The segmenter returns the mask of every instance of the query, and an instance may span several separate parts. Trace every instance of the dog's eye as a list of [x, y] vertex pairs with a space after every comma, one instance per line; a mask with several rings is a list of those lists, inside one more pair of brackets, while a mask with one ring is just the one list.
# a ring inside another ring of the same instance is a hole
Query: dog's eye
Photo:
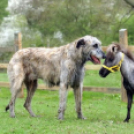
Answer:
[[94, 44], [93, 46], [94, 48], [98, 48], [98, 44]]

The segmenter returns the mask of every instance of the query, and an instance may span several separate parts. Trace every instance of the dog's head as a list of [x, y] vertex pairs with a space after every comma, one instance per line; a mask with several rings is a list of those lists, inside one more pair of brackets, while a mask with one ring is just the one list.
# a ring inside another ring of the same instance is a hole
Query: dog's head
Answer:
[[88, 36], [84, 36], [84, 37], [78, 40], [76, 46], [77, 49], [81, 49], [83, 56], [84, 60], [86, 61], [90, 60], [91, 61], [95, 64], [100, 64], [100, 60], [101, 58], [105, 58], [105, 54], [104, 53], [101, 49], [101, 43], [96, 37]]

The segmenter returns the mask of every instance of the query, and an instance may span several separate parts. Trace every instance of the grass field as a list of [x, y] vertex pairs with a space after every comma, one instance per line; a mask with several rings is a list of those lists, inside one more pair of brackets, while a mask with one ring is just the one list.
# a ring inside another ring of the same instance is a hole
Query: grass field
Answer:
[[23, 107], [24, 100], [25, 98], [20, 99], [20, 98], [17, 99], [15, 111], [16, 111], [16, 118], [13, 118], [13, 119], [9, 117], [9, 112], [5, 112], [4, 109], [7, 104], [9, 101], [10, 91], [5, 88], [0, 88], [0, 125], [0, 134], [133, 134], [134, 132], [133, 126], [134, 124], [134, 117], [133, 108], [132, 111], [132, 118], [129, 123], [123, 123], [123, 119], [125, 118], [126, 114], [126, 104], [120, 101], [120, 95], [117, 94], [115, 95], [100, 93], [84, 91], [83, 96], [83, 101], [82, 105], [84, 116], [88, 119], [84, 120], [81, 120], [76, 118], [75, 106], [73, 92], [69, 91], [68, 95], [67, 108], [65, 114], [65, 119], [62, 121], [57, 120], [58, 103], [59, 101], [58, 95], [58, 91], [49, 91], [37, 90], [33, 99], [32, 104], [33, 110], [38, 117], [34, 118], [30, 117], [28, 113]]
[[[16, 111], [16, 118], [13, 119], [9, 117], [9, 112], [5, 112], [4, 109], [8, 103], [10, 98], [10, 94], [9, 89], [5, 88], [0, 88], [0, 134], [134, 134], [133, 124], [134, 126], [134, 118], [133, 107], [131, 112], [132, 118], [129, 123], [124, 123], [123, 121], [126, 116], [126, 103], [121, 102], [120, 94], [107, 94], [103, 93], [83, 91], [83, 101], [82, 105], [84, 116], [88, 119], [84, 120], [76, 119], [75, 105], [74, 101], [73, 90], [69, 91], [68, 95], [67, 108], [65, 114], [65, 118], [62, 122], [57, 119], [58, 114], [57, 114], [59, 102], [59, 95], [58, 91], [53, 91], [37, 90], [35, 94], [32, 102], [32, 106], [33, 110], [37, 116], [36, 118], [32, 118], [24, 108], [23, 106], [25, 98], [18, 98], [16, 102], [15, 113]], [[86, 71], [84, 82], [84, 86], [99, 87], [115, 87], [120, 88], [121, 84], [121, 77], [119, 73], [111, 74], [105, 80], [98, 75], [98, 71]], [[7, 81], [7, 77], [6, 73], [0, 73], [0, 81]], [[24, 93], [26, 97], [26, 92], [24, 89]]]

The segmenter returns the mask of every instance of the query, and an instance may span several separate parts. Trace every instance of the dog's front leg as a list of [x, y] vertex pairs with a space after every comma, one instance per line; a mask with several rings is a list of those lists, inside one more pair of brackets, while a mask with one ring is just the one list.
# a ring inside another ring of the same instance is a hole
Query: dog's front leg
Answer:
[[58, 112], [59, 114], [58, 119], [63, 120], [64, 118], [64, 112], [66, 108], [66, 104], [67, 94], [67, 84], [63, 83], [60, 83], [60, 89], [59, 93], [60, 97], [59, 108]]
[[85, 119], [83, 116], [81, 107], [82, 99], [83, 85], [81, 82], [79, 85], [80, 86], [74, 87], [74, 91], [75, 99], [76, 107], [77, 117], [80, 119]]

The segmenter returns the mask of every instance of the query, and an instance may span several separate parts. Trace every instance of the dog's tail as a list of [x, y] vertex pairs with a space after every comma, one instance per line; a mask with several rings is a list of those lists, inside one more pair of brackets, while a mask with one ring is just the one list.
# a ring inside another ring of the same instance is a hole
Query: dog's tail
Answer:
[[8, 111], [9, 109], [9, 104], [8, 104], [5, 109], [5, 111]]

